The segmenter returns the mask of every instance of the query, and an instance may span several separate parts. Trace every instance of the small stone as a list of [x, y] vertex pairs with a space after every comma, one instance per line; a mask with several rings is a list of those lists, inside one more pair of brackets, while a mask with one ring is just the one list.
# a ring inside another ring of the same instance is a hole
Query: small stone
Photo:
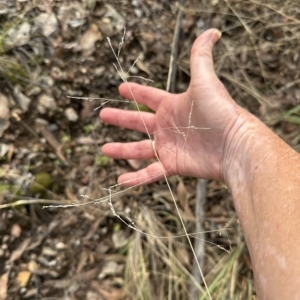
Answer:
[[[2, 239], [2, 245], [3, 247], [5, 243], [9, 242], [10, 238], [10, 236], [8, 235], [4, 235]], [[8, 248], [4, 248], [2, 249], [6, 249]]]
[[[49, 260], [45, 257], [43, 256], [39, 256], [37, 259], [38, 262], [42, 265], [48, 268], [53, 267], [57, 265], [57, 260], [55, 259]], [[37, 270], [38, 274], [41, 270]]]
[[48, 87], [53, 87], [55, 83], [54, 79], [50, 76], [45, 76], [47, 75], [43, 76], [42, 76], [39, 81], [39, 83]]
[[10, 112], [8, 106], [8, 100], [6, 96], [0, 93], [0, 119], [3, 119], [8, 120], [9, 118]]
[[112, 27], [117, 28], [115, 29], [119, 32], [123, 30], [126, 25], [125, 24], [125, 20], [123, 16], [111, 5], [110, 4], [106, 4], [106, 12], [104, 16], [105, 17], [109, 19]]
[[57, 30], [58, 26], [58, 22], [56, 17], [54, 13], [49, 14], [47, 13], [42, 13], [38, 15], [35, 20], [35, 26], [37, 29], [41, 29], [44, 36], [47, 37], [49, 36]]
[[20, 86], [16, 86], [15, 88], [14, 86], [13, 94], [16, 100], [23, 112], [26, 112], [28, 109], [31, 102], [31, 99], [21, 92], [21, 90]]
[[38, 86], [33, 86], [29, 87], [26, 91], [27, 96], [35, 96], [41, 93], [41, 88]]
[[34, 260], [30, 260], [32, 261], [29, 261], [28, 266], [28, 270], [33, 273], [36, 272], [37, 268], [38, 270], [38, 265]]
[[23, 299], [28, 299], [28, 298], [32, 299], [33, 298], [37, 298], [38, 294], [38, 290], [37, 288], [33, 288], [29, 290], [28, 290], [24, 296], [23, 294]]
[[49, 247], [43, 247], [42, 252], [43, 255], [48, 256], [55, 256], [57, 255], [57, 251]]
[[84, 0], [84, 1], [86, 8], [91, 9], [89, 10], [93, 10], [93, 8], [94, 8], [96, 4], [96, 0]]
[[59, 128], [59, 127], [56, 123], [53, 123], [49, 124], [47, 128], [48, 128], [49, 131], [54, 132], [58, 130]]
[[75, 110], [71, 107], [70, 107], [65, 110], [65, 114], [67, 119], [72, 122], [76, 122], [78, 119], [78, 115]]
[[112, 276], [116, 274], [118, 268], [118, 264], [114, 261], [107, 261], [102, 268], [101, 272], [98, 276], [98, 279], [103, 279], [108, 276]]
[[127, 245], [128, 241], [127, 237], [126, 236], [124, 231], [123, 230], [119, 230], [115, 232], [114, 232], [112, 236], [112, 240], [114, 245], [114, 248], [118, 249], [123, 247]]
[[103, 66], [101, 66], [94, 69], [94, 74], [97, 76], [102, 76], [103, 75], [105, 71], [105, 67]]
[[0, 15], [4, 15], [10, 12], [11, 11], [10, 7], [10, 3], [8, 2], [9, 3], [5, 3], [5, 1], [1, 1], [0, 8]]
[[0, 93], [0, 137], [2, 136], [4, 131], [8, 128], [10, 124], [9, 119], [10, 115], [10, 111], [8, 107], [8, 100], [6, 96]]
[[57, 107], [55, 100], [52, 96], [45, 94], [43, 94], [39, 96], [38, 101], [38, 105], [37, 107], [39, 112], [43, 114], [45, 114], [47, 110], [48, 109], [52, 111], [55, 111]]
[[134, 66], [130, 68], [130, 74], [137, 75], [139, 73], [139, 69], [136, 67]]
[[142, 17], [143, 13], [143, 11], [141, 9], [137, 8], [135, 8], [134, 11], [137, 17], [140, 18]]
[[91, 291], [88, 291], [87, 294], [87, 300], [99, 300], [99, 294], [96, 293]]
[[21, 231], [22, 231], [20, 226], [17, 224], [13, 224], [11, 230], [11, 235], [17, 238], [20, 237], [21, 233]]
[[[80, 246], [81, 242], [79, 239], [75, 239], [72, 244], [73, 244], [74, 249], [75, 248], [78, 248]], [[86, 193], [81, 193], [84, 194]]]
[[2, 136], [5, 130], [9, 127], [10, 123], [7, 119], [4, 119], [0, 118], [0, 137]]
[[75, 293], [80, 289], [80, 285], [79, 282], [75, 281], [73, 281], [68, 287], [68, 292], [71, 293]]
[[38, 126], [42, 126], [42, 127], [50, 125], [48, 124], [50, 123], [46, 120], [41, 118], [37, 118], [35, 121], [35, 124]]
[[28, 22], [24, 22], [24, 23], [17, 27], [12, 27], [14, 28], [9, 29], [5, 36], [4, 42], [4, 46], [6, 50], [8, 50], [14, 47], [18, 47], [24, 45], [28, 43], [30, 39], [30, 34], [31, 26]]
[[67, 246], [62, 242], [58, 242], [55, 246], [56, 250], [63, 250], [67, 248]]

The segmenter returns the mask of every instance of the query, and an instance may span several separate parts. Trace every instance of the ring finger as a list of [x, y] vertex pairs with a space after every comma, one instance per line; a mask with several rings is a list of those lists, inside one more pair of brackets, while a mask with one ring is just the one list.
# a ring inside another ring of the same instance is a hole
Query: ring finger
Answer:
[[105, 144], [102, 148], [102, 152], [106, 155], [112, 158], [119, 159], [150, 159], [155, 157], [154, 151], [152, 145], [152, 141], [150, 140], [142, 140], [144, 141], [125, 143], [120, 143], [116, 142]]

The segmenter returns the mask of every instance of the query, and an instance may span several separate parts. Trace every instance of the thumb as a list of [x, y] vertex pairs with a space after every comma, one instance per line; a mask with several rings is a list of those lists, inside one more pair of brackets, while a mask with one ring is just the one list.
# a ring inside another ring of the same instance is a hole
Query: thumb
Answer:
[[192, 47], [191, 52], [190, 64], [191, 74], [191, 84], [195, 83], [195, 85], [198, 85], [200, 79], [215, 79], [216, 77], [214, 69], [213, 62], [212, 51], [215, 44], [221, 36], [221, 32], [216, 29], [209, 29], [200, 35], [195, 41]]

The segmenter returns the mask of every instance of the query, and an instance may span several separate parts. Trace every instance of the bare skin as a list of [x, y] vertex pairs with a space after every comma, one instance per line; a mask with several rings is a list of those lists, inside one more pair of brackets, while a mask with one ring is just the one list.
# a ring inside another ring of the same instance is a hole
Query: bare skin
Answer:
[[[300, 155], [287, 145], [260, 121], [235, 103], [215, 74], [213, 66], [212, 50], [219, 37], [218, 31], [211, 29], [199, 36], [193, 46], [191, 53], [191, 80], [188, 90], [184, 93], [175, 95], [153, 88], [131, 83], [129, 85], [137, 101], [150, 107], [156, 114], [142, 113], [109, 108], [103, 109], [100, 114], [102, 120], [111, 124], [139, 131], [146, 132], [142, 117], [155, 142], [155, 147], [160, 160], [139, 171], [124, 174], [119, 177], [119, 182], [126, 186], [156, 181], [164, 177], [164, 171], [167, 176], [178, 174], [223, 181], [229, 188], [233, 196], [235, 207], [243, 229], [252, 260], [257, 292], [259, 299], [300, 299], [300, 261], [299, 257], [300, 237]], [[139, 142], [131, 143], [110, 143], [103, 146], [103, 153], [113, 158], [130, 159], [150, 159], [155, 157], [150, 139]], [[132, 95], [127, 84], [122, 84], [119, 89], [121, 95], [132, 100]]]

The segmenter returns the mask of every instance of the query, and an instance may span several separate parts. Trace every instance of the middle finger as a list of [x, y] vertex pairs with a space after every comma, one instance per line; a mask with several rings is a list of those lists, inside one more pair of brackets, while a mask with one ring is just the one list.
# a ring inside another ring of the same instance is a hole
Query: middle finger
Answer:
[[152, 134], [155, 130], [155, 114], [150, 113], [146, 112], [132, 111], [128, 111], [120, 109], [110, 108], [103, 108], [100, 113], [100, 118], [104, 121], [112, 125], [123, 127], [128, 129], [135, 130], [145, 133], [149, 133]]

